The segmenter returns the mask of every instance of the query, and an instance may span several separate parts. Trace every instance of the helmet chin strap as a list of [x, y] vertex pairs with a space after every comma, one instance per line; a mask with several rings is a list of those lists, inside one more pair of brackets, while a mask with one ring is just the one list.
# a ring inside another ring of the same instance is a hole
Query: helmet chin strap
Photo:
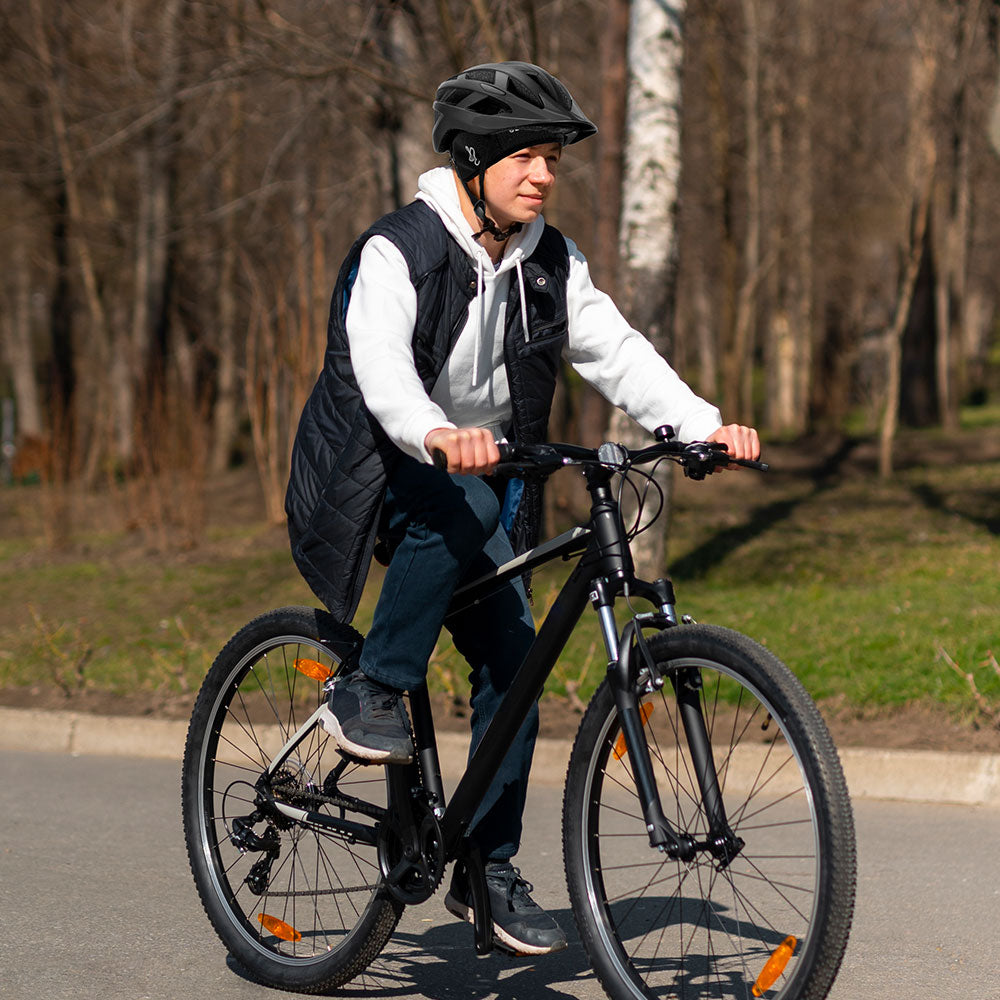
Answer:
[[479, 172], [479, 185], [480, 197], [475, 199], [466, 180], [462, 179], [462, 184], [473, 206], [474, 213], [484, 227], [478, 232], [473, 234], [473, 238], [478, 240], [484, 233], [488, 233], [498, 242], [504, 242], [523, 228], [522, 223], [515, 221], [506, 230], [501, 230], [495, 221], [488, 216], [484, 199], [485, 191], [485, 170]]

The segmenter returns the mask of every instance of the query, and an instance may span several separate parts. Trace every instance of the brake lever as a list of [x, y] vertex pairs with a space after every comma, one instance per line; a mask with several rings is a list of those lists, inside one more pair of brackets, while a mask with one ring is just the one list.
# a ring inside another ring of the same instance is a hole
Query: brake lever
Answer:
[[698, 481], [705, 479], [707, 475], [712, 474], [725, 456], [726, 446], [715, 442], [695, 442], [686, 446], [678, 459], [683, 468], [685, 477]]
[[685, 476], [693, 480], [699, 481], [721, 469], [734, 465], [764, 472], [769, 471], [769, 465], [763, 462], [746, 459], [729, 458], [727, 444], [720, 442], [696, 442], [686, 447], [681, 458]]

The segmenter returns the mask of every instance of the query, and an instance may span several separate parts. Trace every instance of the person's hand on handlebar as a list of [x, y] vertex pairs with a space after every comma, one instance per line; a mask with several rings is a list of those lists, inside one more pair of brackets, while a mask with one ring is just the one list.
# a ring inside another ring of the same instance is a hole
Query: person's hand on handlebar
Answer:
[[732, 459], [758, 461], [761, 451], [760, 441], [757, 432], [754, 428], [736, 424], [730, 424], [719, 428], [706, 439], [710, 442], [721, 443], [727, 445], [727, 453]]
[[492, 434], [484, 428], [472, 427], [462, 428], [435, 428], [425, 436], [424, 445], [428, 453], [435, 458], [435, 452], [441, 452], [447, 460], [446, 468], [449, 473], [480, 475], [492, 472], [500, 460], [500, 454]]

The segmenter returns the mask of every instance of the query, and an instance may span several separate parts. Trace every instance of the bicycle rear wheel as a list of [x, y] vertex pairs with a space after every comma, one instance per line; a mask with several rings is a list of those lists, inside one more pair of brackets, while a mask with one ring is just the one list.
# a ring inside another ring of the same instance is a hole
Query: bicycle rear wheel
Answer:
[[[614, 1000], [779, 997], [783, 1000], [819, 1000], [828, 994], [845, 950], [852, 916], [856, 868], [853, 818], [839, 759], [821, 716], [795, 676], [769, 652], [741, 635], [716, 627], [693, 625], [668, 629], [648, 642], [666, 685], [639, 702], [664, 813], [674, 828], [704, 845], [691, 862], [674, 861], [650, 846], [609, 682], [599, 687], [581, 724], [571, 756], [564, 801], [564, 853], [570, 896], [580, 933], [604, 988]], [[744, 844], [729, 864], [716, 859], [708, 847], [708, 823], [670, 675], [698, 688], [729, 826]]]
[[358, 975], [378, 955], [398, 922], [403, 906], [381, 889], [377, 848], [361, 834], [333, 831], [288, 818], [273, 806], [275, 800], [358, 824], [358, 829], [371, 831], [389, 806], [385, 768], [347, 761], [319, 725], [313, 728], [289, 758], [270, 778], [265, 773], [276, 753], [321, 704], [323, 678], [338, 669], [344, 652], [361, 646], [361, 635], [322, 612], [306, 608], [285, 608], [262, 615], [237, 633], [217, 657], [200, 691], [189, 728], [183, 766], [182, 801], [185, 835], [192, 872], [207, 915], [227, 948], [253, 975], [270, 986], [305, 992], [328, 990]]

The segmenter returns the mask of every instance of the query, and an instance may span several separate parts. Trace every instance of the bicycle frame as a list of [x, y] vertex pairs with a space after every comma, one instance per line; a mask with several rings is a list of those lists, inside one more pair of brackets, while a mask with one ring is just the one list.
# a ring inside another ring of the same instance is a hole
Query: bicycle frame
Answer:
[[[476, 948], [481, 954], [493, 946], [480, 858], [464, 839], [478, 805], [579, 620], [589, 603], [597, 610], [608, 657], [608, 667], [627, 751], [631, 760], [650, 845], [684, 862], [692, 859], [698, 849], [708, 849], [724, 865], [743, 847], [729, 828], [722, 802], [711, 748], [693, 679], [672, 677], [709, 824], [710, 840], [700, 844], [674, 830], [662, 811], [638, 706], [638, 677], [645, 666], [644, 690], [652, 691], [664, 685], [647, 654], [641, 629], [677, 626], [672, 584], [664, 578], [651, 583], [637, 579], [611, 485], [614, 469], [590, 465], [584, 469], [592, 501], [590, 526], [574, 528], [456, 590], [450, 614], [473, 604], [528, 569], [583, 551], [540, 627], [534, 641], [452, 795], [446, 803], [427, 686], [410, 691], [410, 708], [423, 790], [440, 825], [446, 861], [461, 857], [470, 869], [474, 897]], [[367, 843], [376, 844], [377, 832], [359, 824], [271, 800], [275, 808], [296, 821], [332, 830]], [[625, 593], [647, 599], [658, 611], [634, 616], [619, 635], [613, 611], [615, 598]], [[398, 809], [409, 813], [409, 792], [419, 781], [415, 765], [389, 768]], [[266, 774], [274, 774], [318, 722], [318, 709], [274, 758]]]
[[[610, 488], [613, 469], [587, 466], [585, 473], [592, 501], [590, 529], [576, 529], [456, 591], [453, 603], [463, 608], [525, 568], [573, 551], [585, 537], [588, 545], [555, 600], [497, 712], [488, 727], [440, 820], [447, 857], [453, 857], [481, 799], [532, 705], [541, 695], [545, 682], [588, 603], [598, 611], [624, 734], [635, 772], [651, 846], [659, 848], [684, 859], [694, 855], [689, 839], [676, 833], [663, 815], [641, 724], [635, 690], [636, 668], [630, 655], [624, 655], [612, 609], [616, 597], [627, 589], [656, 603], [660, 614], [645, 621], [659, 628], [677, 624], [672, 586], [665, 579], [650, 583], [635, 579], [631, 554], [623, 536], [618, 506]], [[444, 802], [433, 746], [417, 744], [426, 784], [437, 801]], [[712, 761], [706, 735], [702, 743], [702, 760]], [[423, 706], [414, 710], [414, 722], [423, 715]], [[425, 688], [418, 696], [418, 702], [427, 697]], [[722, 808], [716, 796], [717, 813]], [[715, 774], [709, 762], [705, 768]]]

